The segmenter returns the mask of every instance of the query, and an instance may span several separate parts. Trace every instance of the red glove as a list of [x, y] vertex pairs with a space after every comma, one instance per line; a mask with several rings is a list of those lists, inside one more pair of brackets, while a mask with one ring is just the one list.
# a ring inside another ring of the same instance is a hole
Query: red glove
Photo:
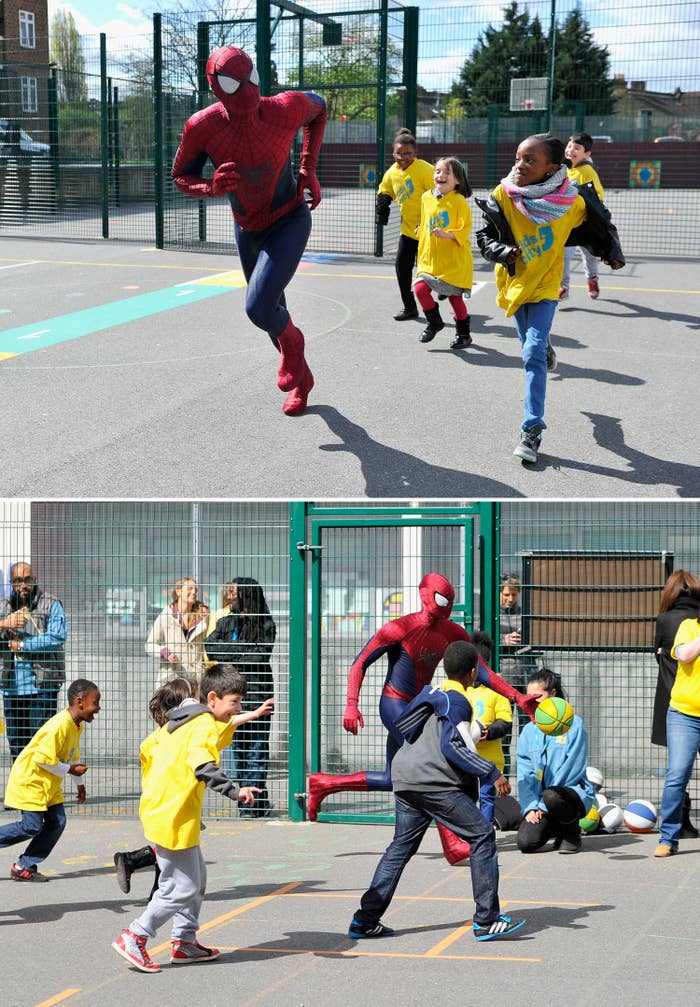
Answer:
[[364, 720], [356, 701], [349, 700], [346, 705], [343, 717], [343, 726], [346, 731], [355, 735], [358, 733], [358, 726], [364, 729]]
[[515, 699], [517, 704], [530, 718], [534, 723], [534, 718], [535, 712], [539, 704], [540, 695], [526, 695], [516, 691]]
[[322, 195], [319, 181], [315, 173], [307, 173], [300, 171], [298, 178], [298, 185], [297, 190], [298, 194], [303, 196], [304, 191], [308, 191], [310, 197], [307, 202], [311, 210], [315, 209], [321, 201]]
[[240, 175], [235, 162], [225, 162], [216, 168], [212, 181], [212, 193], [215, 197], [222, 196], [231, 191], [234, 191], [237, 187]]

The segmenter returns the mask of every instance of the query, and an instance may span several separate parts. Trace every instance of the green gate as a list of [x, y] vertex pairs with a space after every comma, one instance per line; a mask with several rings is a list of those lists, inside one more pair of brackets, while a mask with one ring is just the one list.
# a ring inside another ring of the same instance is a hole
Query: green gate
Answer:
[[[411, 514], [411, 507], [340, 509], [314, 507], [309, 510], [308, 541], [299, 545], [310, 558], [311, 570], [310, 638], [309, 757], [311, 771], [345, 773], [384, 767], [386, 732], [379, 717], [378, 704], [386, 672], [386, 661], [381, 659], [368, 669], [359, 698], [365, 724], [356, 737], [343, 731], [342, 723], [348, 671], [356, 655], [384, 622], [419, 609], [418, 585], [425, 572], [438, 571], [455, 585], [456, 599], [452, 617], [469, 631], [490, 620], [488, 613], [492, 596], [493, 535], [482, 536], [485, 526], [491, 523], [492, 508], [489, 504], [449, 508], [422, 508]], [[394, 808], [389, 793], [335, 794], [323, 803], [321, 821], [390, 821]], [[488, 555], [480, 552], [485, 542]]]

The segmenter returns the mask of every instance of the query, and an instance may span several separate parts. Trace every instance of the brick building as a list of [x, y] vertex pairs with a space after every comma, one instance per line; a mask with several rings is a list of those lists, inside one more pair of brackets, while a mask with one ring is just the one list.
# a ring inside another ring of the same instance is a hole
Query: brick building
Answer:
[[27, 132], [43, 140], [47, 140], [48, 122], [49, 35], [47, 0], [0, 0], [0, 119], [16, 123]]

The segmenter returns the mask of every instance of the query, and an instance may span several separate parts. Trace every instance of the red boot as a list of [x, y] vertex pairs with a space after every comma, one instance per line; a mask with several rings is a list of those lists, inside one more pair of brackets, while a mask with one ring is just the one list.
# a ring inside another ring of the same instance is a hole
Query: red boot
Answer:
[[304, 376], [300, 384], [292, 389], [287, 396], [283, 405], [282, 410], [286, 415], [293, 416], [302, 415], [306, 408], [308, 396], [314, 385], [314, 378], [307, 364], [305, 368]]
[[284, 330], [277, 337], [277, 342], [279, 346], [281, 357], [278, 373], [278, 388], [283, 391], [289, 391], [296, 388], [303, 382], [307, 368], [304, 356], [304, 337], [302, 333], [293, 323], [290, 318]]
[[436, 822], [437, 829], [441, 842], [444, 856], [450, 865], [454, 866], [469, 858], [470, 854], [470, 844], [456, 835], [456, 834], [440, 823]]
[[366, 791], [368, 788], [365, 771], [354, 774], [346, 775], [331, 775], [320, 773], [310, 774], [309, 779], [307, 814], [309, 821], [316, 821], [319, 807], [324, 798], [333, 793], [345, 791]]

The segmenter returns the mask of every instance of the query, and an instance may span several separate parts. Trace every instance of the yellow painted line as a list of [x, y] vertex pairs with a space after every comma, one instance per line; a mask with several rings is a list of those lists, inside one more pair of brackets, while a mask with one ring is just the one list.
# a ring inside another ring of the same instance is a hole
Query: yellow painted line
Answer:
[[0, 360], [3, 360], [13, 358], [19, 355], [20, 354], [9, 352], [0, 352]]
[[[430, 956], [424, 953], [392, 952], [374, 952], [354, 950], [341, 951], [335, 950], [320, 950], [315, 948], [303, 949], [278, 948], [269, 946], [263, 947], [246, 946], [219, 947], [221, 951], [232, 952], [243, 951], [247, 953], [251, 951], [269, 955], [272, 951], [276, 954], [302, 955], [309, 954], [316, 956], [344, 957], [353, 958], [361, 957], [423, 960]], [[440, 955], [440, 960], [450, 961], [455, 960], [472, 960], [488, 961], [496, 963], [516, 962], [527, 963], [540, 963], [544, 960], [539, 957], [511, 956], [504, 957], [500, 956], [496, 957], [485, 954], [481, 955]]]
[[247, 282], [244, 275], [243, 271], [239, 269], [235, 269], [220, 273], [215, 274], [192, 281], [200, 285], [208, 285], [238, 287], [245, 286]]
[[432, 948], [426, 953], [425, 957], [431, 958], [441, 956], [443, 951], [469, 932], [471, 929], [473, 920], [468, 922], [457, 928], [450, 934]]
[[158, 270], [175, 270], [201, 273], [202, 265], [187, 266], [166, 264], [147, 264], [139, 262], [124, 263], [118, 262], [94, 262], [83, 260], [16, 260], [0, 257], [0, 262], [19, 262], [25, 264], [74, 265], [79, 266], [123, 268], [134, 270], [135, 269], [141, 270], [145, 269]]
[[[540, 901], [532, 899], [505, 899], [501, 898], [501, 906], [553, 906], [571, 908], [586, 908], [599, 907], [601, 903], [557, 901], [548, 900]], [[403, 901], [410, 902], [421, 902], [466, 903], [473, 904], [473, 899], [469, 897], [448, 897], [427, 895], [429, 896], [396, 896], [392, 897], [392, 904]], [[356, 893], [301, 893], [294, 892], [284, 896], [290, 898], [343, 899], [358, 900], [362, 892]]]
[[[240, 915], [248, 911], [271, 901], [286, 893], [304, 882], [298, 881], [284, 886], [269, 894], [237, 908], [212, 920], [207, 923], [200, 926], [198, 933], [204, 932], [220, 925], [228, 920]], [[149, 950], [151, 954], [155, 954], [170, 947], [170, 940], [156, 947]]]
[[81, 988], [69, 988], [54, 996], [34, 1006], [37, 1007], [51, 1007], [54, 1005], [64, 1001], [74, 995], [81, 992]]

